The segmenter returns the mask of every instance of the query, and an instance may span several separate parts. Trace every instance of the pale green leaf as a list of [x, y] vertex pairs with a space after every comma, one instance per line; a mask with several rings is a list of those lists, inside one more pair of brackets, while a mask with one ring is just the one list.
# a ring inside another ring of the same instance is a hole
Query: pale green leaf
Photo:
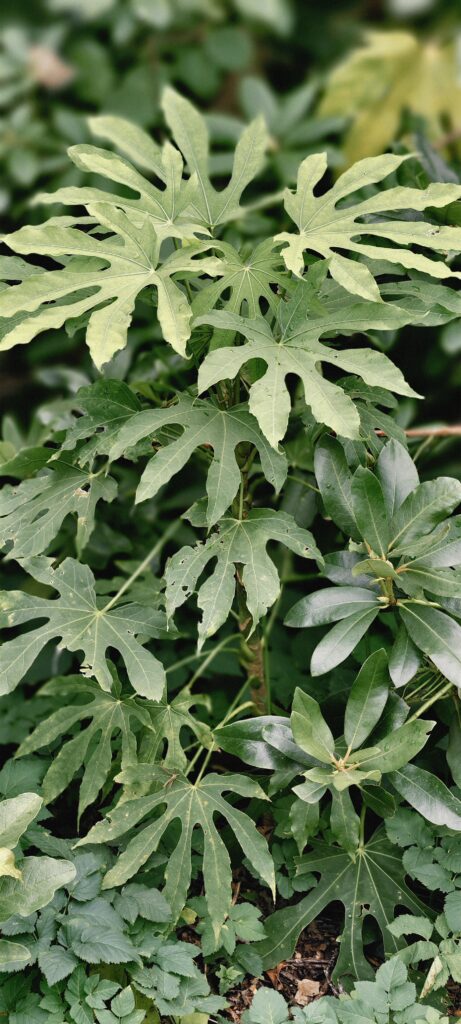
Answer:
[[225, 622], [231, 609], [236, 585], [236, 565], [241, 565], [241, 580], [246, 592], [247, 605], [254, 627], [279, 595], [280, 587], [278, 572], [266, 549], [268, 541], [278, 541], [303, 558], [321, 558], [310, 533], [297, 526], [293, 518], [285, 512], [254, 508], [243, 520], [227, 517], [221, 520], [215, 533], [211, 534], [205, 542], [192, 547], [184, 547], [168, 560], [165, 572], [167, 616], [171, 616], [194, 592], [200, 576], [210, 561], [217, 559], [212, 573], [198, 590], [198, 605], [203, 614], [199, 627], [199, 646]]
[[40, 796], [34, 793], [25, 792], [17, 796], [0, 802], [0, 847], [14, 849], [23, 833], [38, 814], [43, 802]]
[[[314, 190], [328, 170], [326, 153], [308, 156], [299, 166], [296, 191], [285, 190], [285, 205], [287, 212], [298, 228], [298, 234], [283, 231], [274, 240], [287, 243], [282, 252], [288, 269], [300, 277], [304, 270], [304, 253], [309, 249], [330, 260], [329, 269], [332, 276], [344, 289], [369, 300], [379, 302], [381, 296], [371, 268], [351, 258], [350, 254], [357, 254], [371, 261], [384, 260], [412, 270], [418, 270], [440, 279], [459, 275], [443, 262], [413, 251], [409, 246], [414, 245], [435, 253], [448, 253], [461, 247], [460, 228], [429, 223], [423, 219], [415, 220], [393, 219], [389, 214], [404, 210], [423, 211], [432, 207], [443, 208], [461, 197], [461, 186], [454, 184], [431, 184], [425, 189], [398, 186], [377, 192], [369, 198], [355, 201], [351, 198], [357, 191], [381, 182], [397, 170], [411, 155], [385, 155], [362, 160], [342, 174], [329, 192], [320, 196], [314, 194]], [[371, 244], [370, 239], [381, 239], [394, 245]], [[340, 255], [339, 250], [346, 251], [348, 256]]]
[[76, 872], [74, 865], [70, 862], [49, 857], [38, 857], [32, 856], [25, 859], [21, 866], [21, 879], [7, 878], [0, 878], [0, 918], [3, 922], [12, 915], [28, 916], [49, 903], [58, 889], [67, 885], [74, 880]]
[[306, 753], [320, 761], [329, 764], [333, 760], [335, 752], [335, 742], [330, 729], [322, 715], [319, 704], [309, 695], [305, 693], [298, 687], [295, 692], [292, 709], [291, 724], [295, 741]]
[[94, 187], [78, 186], [66, 186], [52, 193], [39, 193], [35, 198], [35, 203], [59, 203], [70, 206], [87, 206], [88, 210], [96, 204], [103, 203], [123, 211], [135, 227], [141, 228], [144, 222], [150, 223], [159, 239], [171, 238], [190, 239], [199, 233], [207, 234], [202, 225], [195, 222], [186, 212], [197, 192], [197, 181], [195, 175], [186, 182], [183, 178], [183, 163], [180, 153], [167, 141], [159, 153], [160, 159], [152, 169], [164, 184], [160, 189], [151, 183], [126, 160], [110, 151], [86, 144], [73, 145], [68, 151], [70, 157], [79, 170], [103, 177], [129, 191], [133, 197]]
[[204, 118], [190, 102], [170, 87], [166, 87], [162, 96], [162, 108], [168, 125], [186, 161], [191, 174], [197, 175], [197, 194], [190, 203], [193, 213], [208, 229], [238, 218], [245, 210], [240, 206], [241, 194], [262, 168], [269, 138], [263, 117], [258, 117], [245, 128], [236, 146], [231, 179], [225, 187], [218, 190], [211, 183], [209, 175], [209, 140], [207, 127]]
[[219, 381], [228, 378], [233, 379], [245, 364], [254, 359], [266, 362], [267, 370], [250, 388], [249, 406], [264, 433], [275, 448], [286, 432], [291, 403], [285, 377], [295, 374], [303, 383], [305, 401], [310, 407], [315, 418], [345, 437], [359, 438], [360, 419], [355, 404], [342, 388], [322, 375], [318, 365], [325, 363], [361, 377], [368, 384], [387, 388], [401, 394], [415, 394], [405, 381], [401, 373], [383, 353], [362, 348], [338, 349], [321, 342], [320, 337], [375, 328], [385, 330], [408, 321], [408, 315], [389, 304], [359, 301], [342, 292], [342, 300], [335, 290], [330, 300], [328, 289], [324, 303], [314, 303], [314, 283], [308, 280], [300, 283], [288, 302], [279, 304], [278, 321], [274, 333], [266, 320], [260, 316], [252, 320], [223, 310], [206, 313], [194, 321], [196, 325], [204, 323], [241, 334], [248, 340], [244, 345], [211, 351], [201, 365], [198, 380], [199, 392], [203, 392]]
[[179, 425], [184, 429], [179, 438], [162, 447], [147, 464], [137, 489], [136, 500], [141, 501], [153, 497], [189, 460], [197, 447], [204, 446], [213, 448], [213, 460], [207, 474], [207, 525], [212, 526], [221, 518], [232, 503], [241, 483], [241, 474], [236, 455], [236, 447], [242, 443], [256, 446], [260, 457], [263, 471], [276, 491], [280, 490], [286, 477], [287, 467], [285, 456], [274, 451], [261, 433], [256, 422], [243, 406], [226, 410], [206, 401], [194, 400], [183, 394], [174, 406], [137, 413], [119, 430], [109, 454], [114, 461], [144, 437], [151, 437], [155, 441], [157, 433], [166, 425]]
[[185, 355], [192, 314], [185, 295], [172, 278], [173, 274], [197, 270], [214, 274], [219, 272], [219, 262], [215, 257], [193, 260], [209, 248], [208, 243], [197, 243], [174, 252], [158, 267], [160, 240], [150, 223], [144, 219], [142, 227], [136, 227], [124, 212], [105, 202], [96, 202], [88, 208], [108, 237], [100, 239], [72, 227], [61, 227], [46, 223], [36, 227], [24, 227], [4, 238], [11, 249], [24, 253], [35, 253], [57, 259], [73, 256], [72, 261], [62, 269], [38, 272], [19, 284], [0, 292], [0, 317], [7, 317], [20, 311], [20, 320], [4, 333], [0, 347], [7, 350], [17, 344], [25, 344], [42, 331], [60, 327], [68, 320], [89, 312], [86, 340], [96, 367], [101, 368], [125, 343], [137, 296], [146, 287], [153, 286], [157, 289], [158, 301], [157, 315], [165, 338], [179, 354]]
[[58, 591], [61, 597], [52, 600], [33, 596], [21, 591], [4, 591], [0, 596], [0, 611], [3, 625], [16, 626], [38, 619], [47, 622], [3, 644], [0, 650], [1, 693], [9, 693], [15, 688], [49, 640], [60, 637], [61, 646], [72, 652], [83, 651], [85, 659], [81, 669], [84, 674], [94, 674], [103, 689], [110, 693], [113, 680], [106, 659], [106, 648], [114, 648], [121, 653], [133, 689], [143, 696], [160, 699], [166, 681], [162, 664], [136, 640], [136, 635], [157, 636], [164, 627], [165, 619], [158, 611], [133, 604], [115, 606], [106, 611], [97, 604], [93, 572], [89, 567], [67, 558], [53, 571], [51, 560], [38, 556], [25, 562], [23, 567], [39, 582]]

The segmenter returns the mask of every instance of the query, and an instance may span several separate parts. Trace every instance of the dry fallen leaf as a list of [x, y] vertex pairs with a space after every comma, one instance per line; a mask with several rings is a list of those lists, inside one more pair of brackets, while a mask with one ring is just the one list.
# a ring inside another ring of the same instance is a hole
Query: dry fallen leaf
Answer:
[[298, 983], [297, 991], [294, 998], [296, 1003], [301, 1006], [305, 1006], [320, 993], [320, 983], [317, 981], [309, 979], [301, 979]]

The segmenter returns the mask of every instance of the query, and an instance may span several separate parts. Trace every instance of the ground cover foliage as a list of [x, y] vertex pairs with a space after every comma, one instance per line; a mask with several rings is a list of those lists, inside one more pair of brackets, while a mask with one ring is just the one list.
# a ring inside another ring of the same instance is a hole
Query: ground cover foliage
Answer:
[[[450, 1024], [461, 1004], [461, 518], [459, 387], [461, 200], [455, 5], [318, 5], [307, 28], [304, 4], [149, 0], [50, 0], [22, 17], [6, 5], [0, 55], [3, 244], [0, 255], [0, 348], [6, 409], [0, 440], [0, 622], [0, 1015], [9, 1024], [267, 1024]], [[321, 936], [325, 914], [334, 925], [333, 953], [315, 976], [303, 944], [314, 921]]]

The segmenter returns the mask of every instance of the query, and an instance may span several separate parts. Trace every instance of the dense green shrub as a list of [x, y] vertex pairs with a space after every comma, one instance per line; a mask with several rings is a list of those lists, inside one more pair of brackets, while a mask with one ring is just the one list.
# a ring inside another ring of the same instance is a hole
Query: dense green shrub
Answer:
[[[0, 264], [0, 339], [7, 375], [20, 359], [35, 399], [30, 417], [5, 417], [1, 444], [0, 539], [4, 553], [0, 613], [5, 638], [0, 650], [1, 740], [6, 750], [0, 774], [0, 971], [0, 1011], [11, 1024], [93, 1024], [226, 1021], [229, 990], [291, 958], [302, 930], [332, 905], [342, 938], [329, 981], [331, 994], [301, 1009], [263, 985], [241, 1019], [248, 1024], [286, 1022], [396, 1024], [448, 1022], [447, 982], [461, 980], [459, 873], [460, 864], [461, 492], [450, 429], [407, 429], [417, 416], [424, 369], [401, 355], [404, 340], [444, 338], [444, 361], [455, 348], [459, 313], [460, 183], [425, 135], [416, 154], [401, 140], [394, 151], [349, 162], [351, 141], [336, 107], [335, 93], [364, 57], [356, 54], [332, 76], [316, 116], [319, 82], [296, 83], [282, 95], [231, 59], [240, 38], [257, 48], [269, 27], [237, 3], [202, 37], [194, 59], [238, 76], [241, 115], [201, 114], [171, 71], [160, 75], [151, 118], [92, 96], [89, 123], [81, 117], [65, 168], [58, 136], [49, 139], [61, 156], [18, 182], [8, 161], [13, 196]], [[148, 22], [167, 46], [168, 32], [220, 13], [179, 4], [102, 4], [95, 20], [134, 48]], [[21, 40], [6, 34], [12, 97], [21, 94]], [[72, 44], [107, 54], [113, 53], [82, 20]], [[274, 4], [273, 26], [289, 33], [289, 5]], [[37, 180], [44, 186], [26, 216], [21, 192]], [[194, 49], [187, 34], [183, 57]]]

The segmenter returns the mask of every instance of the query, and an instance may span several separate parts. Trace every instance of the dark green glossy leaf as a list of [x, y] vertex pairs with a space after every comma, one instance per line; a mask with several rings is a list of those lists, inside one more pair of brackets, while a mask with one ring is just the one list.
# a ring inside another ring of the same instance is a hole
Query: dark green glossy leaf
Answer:
[[318, 644], [313, 653], [311, 661], [311, 675], [316, 676], [324, 674], [343, 662], [354, 649], [372, 624], [382, 607], [376, 604], [369, 609], [352, 614], [335, 625]]
[[295, 741], [309, 755], [324, 763], [330, 763], [334, 755], [335, 745], [332, 733], [324, 719], [317, 702], [297, 687], [294, 697], [291, 718], [291, 724]]
[[348, 466], [342, 445], [335, 438], [325, 435], [316, 446], [314, 458], [314, 470], [326, 512], [340, 528], [346, 536], [358, 541], [359, 537], [353, 506], [351, 484], [352, 477]]
[[406, 800], [428, 820], [434, 824], [451, 828], [457, 831], [461, 831], [461, 802], [445, 785], [442, 781], [429, 772], [414, 765], [408, 765], [390, 775], [389, 780], [400, 795]]
[[352, 493], [354, 514], [360, 533], [375, 554], [385, 557], [389, 546], [390, 536], [390, 526], [382, 489], [378, 478], [369, 470], [359, 466], [352, 480]]
[[435, 608], [413, 602], [400, 605], [400, 614], [410, 637], [415, 645], [428, 655], [443, 675], [457, 686], [461, 686], [461, 626], [449, 616]]
[[344, 586], [323, 589], [308, 595], [296, 603], [290, 610], [285, 619], [285, 625], [293, 627], [302, 628], [323, 625], [343, 619], [349, 616], [370, 608], [376, 605], [376, 600], [372, 591], [364, 588]]
[[378, 722], [386, 704], [389, 690], [389, 677], [386, 652], [381, 649], [372, 654], [364, 663], [352, 687], [346, 707], [345, 715], [344, 736], [349, 749], [354, 750], [361, 746]]

